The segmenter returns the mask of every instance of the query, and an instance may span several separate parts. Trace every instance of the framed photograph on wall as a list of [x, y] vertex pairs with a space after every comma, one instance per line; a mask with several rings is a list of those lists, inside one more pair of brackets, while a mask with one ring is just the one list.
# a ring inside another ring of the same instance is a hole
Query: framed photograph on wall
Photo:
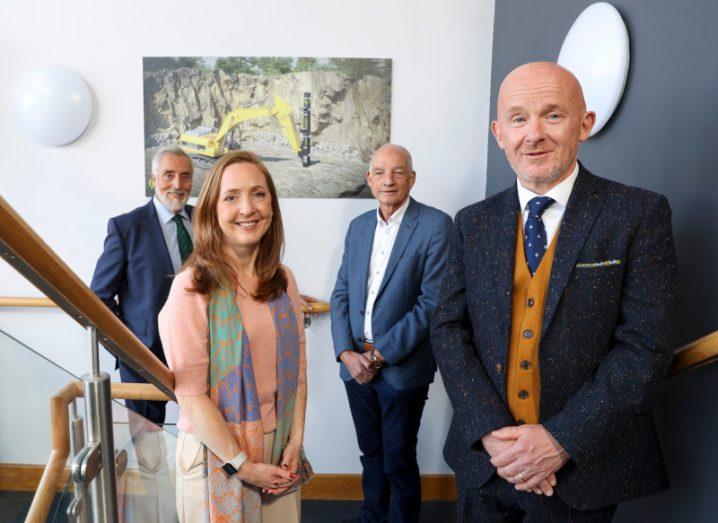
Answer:
[[250, 150], [260, 156], [271, 173], [281, 198], [371, 198], [364, 177], [372, 150], [390, 141], [391, 85], [391, 59], [358, 58], [258, 57], [144, 57], [143, 62], [145, 187], [147, 196], [152, 195], [151, 158], [160, 146], [177, 144], [192, 157], [195, 168], [194, 197], [198, 193], [206, 174], [216, 160], [228, 151], [240, 149]]

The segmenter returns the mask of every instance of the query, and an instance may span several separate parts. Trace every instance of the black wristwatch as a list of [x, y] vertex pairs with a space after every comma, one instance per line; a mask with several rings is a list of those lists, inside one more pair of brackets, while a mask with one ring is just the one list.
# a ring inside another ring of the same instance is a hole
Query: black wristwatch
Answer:
[[238, 469], [233, 466], [230, 462], [228, 462], [224, 464], [223, 463], [222, 468], [227, 475], [231, 477], [232, 476], [238, 472]]
[[247, 460], [247, 456], [244, 452], [240, 452], [237, 456], [230, 461], [223, 464], [222, 468], [226, 474], [230, 477], [237, 473], [242, 464]]

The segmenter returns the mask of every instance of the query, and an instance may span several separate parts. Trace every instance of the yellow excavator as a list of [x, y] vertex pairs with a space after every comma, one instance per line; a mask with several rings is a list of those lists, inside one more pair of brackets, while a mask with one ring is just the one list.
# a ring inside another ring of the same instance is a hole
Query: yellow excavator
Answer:
[[[304, 163], [304, 156], [305, 144], [300, 142], [298, 135], [291, 117], [291, 107], [288, 101], [275, 94], [274, 99], [274, 105], [270, 107], [263, 107], [259, 106], [235, 109], [226, 115], [222, 121], [219, 131], [208, 127], [198, 127], [181, 134], [179, 141], [180, 147], [192, 157], [198, 163], [209, 167], [218, 158], [228, 152], [229, 148], [226, 143], [229, 134], [240, 122], [266, 117], [276, 117], [289, 144], [293, 151], [298, 154]], [[309, 129], [303, 132], [308, 142]], [[308, 143], [306, 149], [307, 163], [308, 167]]]

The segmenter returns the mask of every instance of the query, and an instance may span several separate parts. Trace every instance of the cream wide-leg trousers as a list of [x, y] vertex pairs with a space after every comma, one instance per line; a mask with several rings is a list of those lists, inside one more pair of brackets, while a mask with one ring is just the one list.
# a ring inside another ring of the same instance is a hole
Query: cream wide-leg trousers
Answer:
[[[204, 463], [205, 455], [203, 445], [198, 437], [192, 433], [180, 431], [176, 451], [176, 504], [179, 523], [202, 523], [208, 520], [208, 516], [204, 510], [204, 501], [206, 493], [206, 479], [204, 475]], [[301, 513], [301, 489], [281, 496], [262, 495], [262, 523], [300, 523]], [[271, 452], [274, 436], [274, 431], [264, 434], [264, 462], [268, 463], [271, 459]]]
[[162, 431], [152, 431], [137, 432], [132, 439], [132, 448], [126, 448], [131, 454], [133, 449], [137, 464], [137, 469], [133, 465], [130, 457], [130, 464], [125, 472], [117, 481], [117, 491], [118, 507], [121, 521], [131, 521], [161, 523], [175, 523], [177, 520], [174, 501], [171, 496], [174, 487], [171, 469], [168, 462], [166, 439], [168, 435]]

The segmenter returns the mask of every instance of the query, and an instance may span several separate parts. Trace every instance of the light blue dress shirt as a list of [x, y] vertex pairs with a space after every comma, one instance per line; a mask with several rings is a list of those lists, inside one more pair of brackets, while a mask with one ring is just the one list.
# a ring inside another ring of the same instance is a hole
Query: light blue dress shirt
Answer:
[[[153, 200], [164, 237], [174, 270], [176, 275], [182, 268], [182, 262], [178, 243], [177, 232], [177, 226], [172, 220], [175, 214], [169, 210], [154, 196]], [[184, 207], [179, 214], [183, 218], [183, 223], [191, 238], [194, 244], [192, 223]]]

